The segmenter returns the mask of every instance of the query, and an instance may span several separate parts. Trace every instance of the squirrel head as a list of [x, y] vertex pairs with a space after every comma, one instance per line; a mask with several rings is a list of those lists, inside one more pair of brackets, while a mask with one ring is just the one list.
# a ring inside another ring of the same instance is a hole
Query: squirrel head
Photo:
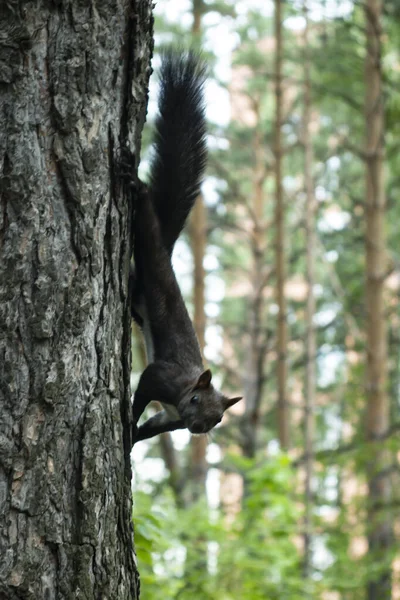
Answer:
[[198, 378], [185, 392], [184, 396], [180, 400], [178, 406], [178, 411], [186, 426], [191, 433], [198, 434], [205, 433], [209, 431], [221, 421], [225, 410], [232, 406], [243, 398], [237, 397], [230, 399], [214, 388], [211, 382], [212, 375], [210, 370], [205, 370]]

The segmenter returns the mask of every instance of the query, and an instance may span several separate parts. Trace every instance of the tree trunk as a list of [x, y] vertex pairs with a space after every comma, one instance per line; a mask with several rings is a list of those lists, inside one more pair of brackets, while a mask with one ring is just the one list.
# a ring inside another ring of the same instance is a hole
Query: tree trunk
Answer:
[[[194, 268], [194, 281], [193, 290], [194, 310], [193, 321], [202, 354], [204, 354], [206, 321], [205, 308], [205, 271], [203, 265], [206, 247], [207, 235], [207, 213], [202, 194], [200, 194], [192, 211], [190, 223], [190, 234]], [[207, 445], [207, 439], [205, 435], [191, 437], [191, 463], [190, 467], [193, 498], [195, 500], [204, 495], [208, 468], [206, 457]], [[201, 20], [203, 9], [203, 0], [193, 0], [193, 21], [192, 32], [193, 40], [199, 42], [201, 34]]]
[[131, 211], [128, 195], [118, 183], [119, 147], [129, 147], [138, 161], [140, 135], [145, 116], [151, 45], [151, 2], [56, 3], [48, 1], [29, 3], [14, 1], [1, 4], [0, 19], [4, 28], [0, 41], [0, 157], [0, 415], [0, 597], [6, 599], [137, 599], [139, 587], [132, 542], [130, 444], [130, 315], [128, 299]]
[[282, 11], [281, 0], [275, 0], [275, 39], [276, 43], [275, 60], [275, 135], [274, 145], [275, 165], [275, 187], [276, 191], [275, 206], [276, 248], [276, 270], [278, 315], [277, 338], [277, 351], [278, 357], [277, 361], [278, 415], [278, 432], [281, 448], [285, 449], [289, 448], [289, 420], [286, 384], [287, 380], [287, 343], [286, 300], [284, 291], [285, 279], [285, 248], [284, 225], [284, 204], [282, 180], [282, 160], [283, 156], [282, 147], [282, 94], [282, 72], [283, 50], [282, 25]]
[[315, 282], [315, 201], [312, 168], [313, 164], [313, 149], [310, 131], [311, 113], [311, 91], [309, 45], [309, 27], [307, 2], [304, 2], [304, 9], [305, 25], [303, 37], [304, 51], [303, 67], [304, 71], [304, 96], [303, 127], [304, 163], [304, 174], [306, 198], [306, 275], [308, 287], [308, 293], [306, 307], [306, 362], [305, 385], [305, 414], [304, 419], [305, 441], [305, 507], [304, 530], [304, 577], [311, 577], [311, 554], [313, 499], [312, 483], [313, 475], [313, 462], [314, 414], [316, 387], [315, 361], [316, 357], [316, 341], [314, 324], [315, 304], [314, 288]]
[[[205, 345], [205, 328], [206, 324], [205, 307], [205, 273], [203, 263], [206, 245], [206, 238], [207, 216], [203, 198], [201, 194], [197, 199], [191, 216], [190, 231], [191, 243], [194, 266], [194, 283], [193, 290], [194, 310], [193, 321], [202, 354], [203, 354]], [[191, 481], [193, 488], [193, 495], [195, 499], [204, 494], [207, 474], [207, 463], [206, 459], [207, 439], [207, 435], [191, 436]]]
[[[385, 198], [383, 168], [384, 144], [384, 113], [382, 83], [381, 42], [381, 22], [382, 4], [380, 0], [367, 0], [365, 6], [366, 30], [365, 88], [366, 160], [366, 306], [367, 366], [366, 375], [367, 397], [367, 439], [371, 441], [378, 439], [386, 434], [389, 428], [389, 400], [387, 392], [387, 342], [384, 297], [384, 286], [387, 264], [384, 227], [385, 207]], [[385, 471], [388, 465], [388, 454], [374, 444], [370, 451], [371, 457], [367, 471], [369, 492], [368, 536], [369, 550], [372, 560], [389, 559], [388, 552], [392, 539], [392, 526], [385, 508], [390, 498], [390, 480]], [[389, 567], [375, 576], [368, 585], [368, 600], [383, 600], [391, 598], [391, 573]]]
[[[254, 135], [254, 167], [253, 200], [251, 210], [251, 214], [253, 221], [253, 228], [251, 242], [252, 265], [251, 270], [251, 295], [249, 305], [249, 341], [248, 358], [245, 371], [244, 388], [246, 404], [242, 427], [243, 431], [243, 451], [246, 457], [255, 457], [257, 445], [257, 436], [260, 424], [260, 407], [264, 382], [265, 335], [263, 331], [264, 301], [263, 295], [266, 280], [265, 263], [265, 240], [264, 207], [265, 197], [263, 188], [266, 174], [265, 156], [261, 131], [257, 126]], [[254, 101], [255, 112], [258, 124], [260, 122], [259, 103]]]

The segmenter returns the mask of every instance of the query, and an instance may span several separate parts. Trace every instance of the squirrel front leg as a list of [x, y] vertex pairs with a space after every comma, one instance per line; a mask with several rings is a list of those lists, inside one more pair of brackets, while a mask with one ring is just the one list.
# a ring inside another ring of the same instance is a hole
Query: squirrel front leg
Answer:
[[145, 409], [152, 399], [151, 397], [145, 394], [141, 393], [138, 389], [134, 394], [133, 411], [133, 417], [134, 423], [138, 422]]
[[153, 400], [157, 400], [168, 404], [175, 405], [177, 393], [174, 383], [176, 378], [174, 369], [170, 364], [160, 361], [149, 364], [141, 375], [134, 397], [133, 406], [133, 438], [136, 439], [138, 429], [137, 424], [147, 405]]
[[163, 391], [164, 369], [163, 363], [154, 362], [146, 367], [141, 376], [136, 390], [134, 394], [133, 411], [133, 417], [135, 422], [137, 422], [151, 400], [162, 400], [164, 397]]
[[185, 423], [181, 420], [171, 420], [169, 416], [165, 410], [162, 410], [148, 420], [135, 431], [132, 443], [153, 437], [159, 434], [185, 428]]

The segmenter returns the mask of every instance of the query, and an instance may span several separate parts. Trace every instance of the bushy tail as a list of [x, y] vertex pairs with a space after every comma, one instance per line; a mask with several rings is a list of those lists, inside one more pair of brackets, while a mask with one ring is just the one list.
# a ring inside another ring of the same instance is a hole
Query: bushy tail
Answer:
[[154, 156], [151, 162], [150, 193], [156, 213], [158, 217], [165, 246], [170, 254], [199, 193], [207, 157], [204, 91], [206, 68], [200, 57], [193, 52], [168, 51], [163, 57], [160, 77], [159, 112], [156, 124]]

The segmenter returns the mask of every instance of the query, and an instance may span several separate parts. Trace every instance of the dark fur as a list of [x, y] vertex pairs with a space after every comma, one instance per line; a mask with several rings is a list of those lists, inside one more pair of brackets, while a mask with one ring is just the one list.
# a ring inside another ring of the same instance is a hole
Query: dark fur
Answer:
[[156, 121], [155, 144], [153, 159], [151, 163], [150, 190], [155, 211], [162, 226], [162, 234], [165, 245], [170, 255], [199, 193], [207, 159], [205, 108], [203, 91], [206, 74], [206, 66], [193, 51], [186, 54], [169, 51], [163, 55], [160, 77], [159, 115]]
[[[198, 194], [206, 159], [204, 103], [203, 95], [204, 67], [195, 54], [179, 55], [170, 53], [164, 57], [161, 78], [160, 115], [157, 122], [155, 159], [152, 164], [153, 169], [149, 191], [142, 194], [138, 201], [135, 218], [134, 243], [135, 275], [132, 313], [143, 328], [150, 363], [142, 374], [135, 395], [133, 409], [135, 427], [134, 441], [147, 438], [162, 432], [187, 427], [194, 433], [207, 432], [221, 420], [224, 410], [239, 399], [228, 400], [211, 385], [211, 372], [204, 370], [198, 342], [171, 265], [171, 255], [173, 247]], [[136, 424], [150, 400], [160, 400], [165, 409], [137, 429]]]

